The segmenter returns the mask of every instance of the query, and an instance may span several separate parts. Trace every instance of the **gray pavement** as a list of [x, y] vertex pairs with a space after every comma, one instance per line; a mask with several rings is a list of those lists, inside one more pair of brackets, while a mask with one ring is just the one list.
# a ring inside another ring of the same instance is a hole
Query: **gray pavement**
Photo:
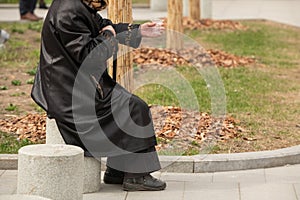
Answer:
[[[122, 190], [121, 186], [117, 185], [102, 185], [102, 189], [98, 193], [84, 194], [84, 200], [96, 200], [100, 199], [111, 200], [189, 200], [262, 200], [300, 200], [300, 165], [290, 165], [284, 167], [250, 170], [225, 172], [207, 173], [199, 173], [195, 174], [187, 173], [176, 173], [158, 172], [154, 173], [154, 176], [163, 180], [167, 181], [168, 186], [166, 190], [157, 192], [126, 192]], [[0, 195], [15, 194], [17, 189], [17, 170], [2, 170], [0, 173]]]

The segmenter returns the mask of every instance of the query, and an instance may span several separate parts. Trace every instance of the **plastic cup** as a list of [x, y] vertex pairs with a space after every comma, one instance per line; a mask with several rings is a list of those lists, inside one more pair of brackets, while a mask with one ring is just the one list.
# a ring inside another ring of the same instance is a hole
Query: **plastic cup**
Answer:
[[156, 19], [152, 19], [152, 22], [156, 23], [155, 27], [153, 28], [153, 32], [156, 34], [160, 34], [161, 32], [161, 28], [163, 25], [163, 20], [158, 18]]

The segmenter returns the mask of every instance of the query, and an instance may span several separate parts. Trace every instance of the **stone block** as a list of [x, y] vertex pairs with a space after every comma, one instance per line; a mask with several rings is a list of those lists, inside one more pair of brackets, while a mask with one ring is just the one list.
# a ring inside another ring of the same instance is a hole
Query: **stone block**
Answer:
[[65, 143], [60, 133], [56, 123], [55, 119], [51, 119], [47, 118], [46, 121], [46, 144], [65, 144]]
[[70, 145], [64, 145], [58, 144], [56, 145], [42, 144], [32, 145], [23, 147], [19, 150], [18, 165], [18, 178], [17, 193], [22, 194], [42, 196], [48, 198], [56, 200], [83, 200], [83, 188], [84, 166], [84, 153], [82, 149], [78, 147]]
[[101, 162], [96, 159], [92, 157], [84, 157], [84, 184], [83, 189], [84, 193], [91, 193], [99, 191], [101, 187]]
[[[91, 193], [99, 191], [101, 186], [101, 162], [96, 159], [92, 157], [85, 157], [84, 162], [84, 193]], [[47, 118], [46, 123], [46, 143], [49, 144], [65, 144], [65, 143], [60, 133], [55, 120]]]

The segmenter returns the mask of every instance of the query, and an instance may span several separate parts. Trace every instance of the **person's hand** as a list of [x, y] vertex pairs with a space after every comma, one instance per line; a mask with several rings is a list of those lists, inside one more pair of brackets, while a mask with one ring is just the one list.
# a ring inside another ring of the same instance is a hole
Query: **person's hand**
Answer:
[[166, 29], [161, 25], [163, 24], [158, 24], [154, 22], [147, 22], [143, 24], [142, 23], [140, 27], [141, 31], [141, 35], [144, 37], [157, 37], [161, 36], [163, 32]]
[[114, 29], [111, 25], [107, 25], [109, 26], [105, 26], [102, 30], [103, 31], [107, 30], [113, 33], [114, 37], [116, 36], [116, 33]]

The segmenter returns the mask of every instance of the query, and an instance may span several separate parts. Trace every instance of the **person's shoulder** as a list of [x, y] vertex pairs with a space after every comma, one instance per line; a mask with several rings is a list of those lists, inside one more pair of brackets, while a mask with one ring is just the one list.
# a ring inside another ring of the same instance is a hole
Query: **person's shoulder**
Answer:
[[84, 13], [84, 10], [86, 10], [85, 6], [81, 0], [54, 0], [51, 7], [49, 11], [51, 12], [58, 13], [63, 13], [66, 15], [69, 13], [76, 13], [81, 14], [79, 13]]
[[49, 14], [54, 21], [58, 21], [61, 22], [65, 20], [69, 21], [72, 20], [78, 20], [78, 18], [82, 18], [84, 19], [89, 16], [88, 15], [87, 9], [81, 0], [54, 0], [48, 12], [49, 12]]

